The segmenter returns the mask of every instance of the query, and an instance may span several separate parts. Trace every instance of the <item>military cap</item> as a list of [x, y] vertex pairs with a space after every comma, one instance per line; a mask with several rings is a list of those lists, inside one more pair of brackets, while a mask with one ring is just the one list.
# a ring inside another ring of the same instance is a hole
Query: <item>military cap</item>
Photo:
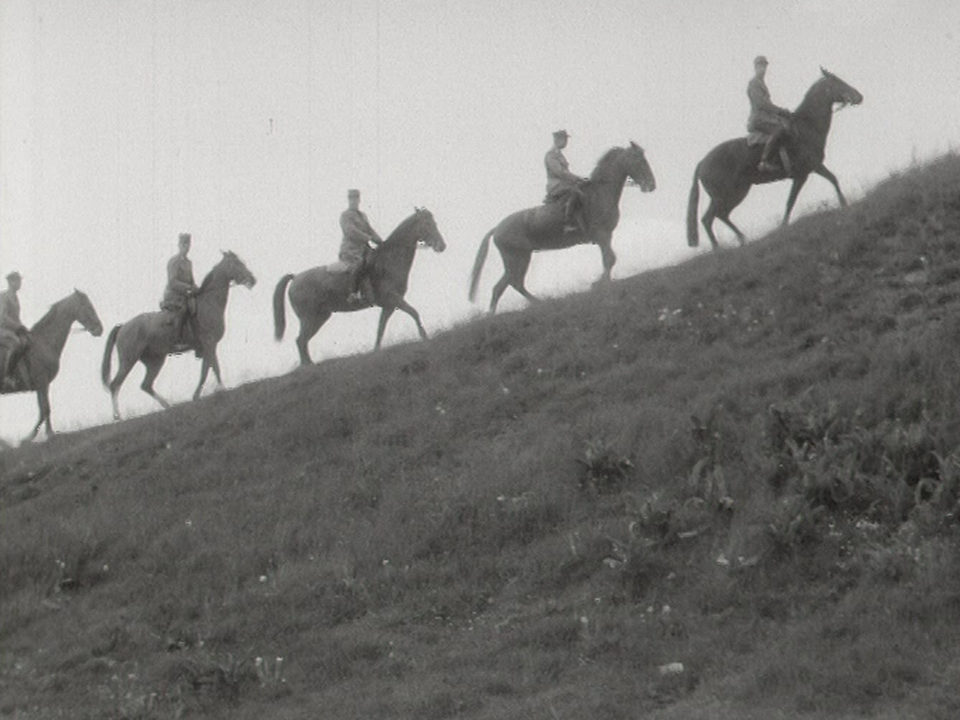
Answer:
[[347, 193], [348, 198], [355, 197], [360, 197], [360, 193], [359, 189], [349, 189]]
[[562, 129], [557, 131], [553, 132], [553, 137], [558, 138], [569, 138], [569, 133], [564, 129]]
[[21, 275], [18, 271], [12, 271], [6, 275], [6, 279], [10, 281], [19, 279], [23, 279]]
[[754, 61], [754, 65], [761, 65], [759, 64], [767, 65], [769, 64], [766, 56], [762, 55], [758, 55]]

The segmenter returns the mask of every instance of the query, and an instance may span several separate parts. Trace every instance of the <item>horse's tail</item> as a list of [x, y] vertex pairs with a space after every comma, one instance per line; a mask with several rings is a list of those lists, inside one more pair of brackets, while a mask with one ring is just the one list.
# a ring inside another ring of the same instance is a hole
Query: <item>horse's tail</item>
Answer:
[[689, 196], [687, 218], [687, 234], [688, 246], [693, 247], [697, 247], [699, 243], [698, 213], [699, 197], [699, 181], [700, 164], [698, 164], [693, 175], [693, 181]]
[[496, 228], [494, 228], [485, 235], [482, 241], [472, 270], [468, 297], [470, 302], [474, 302], [479, 283], [481, 272], [488, 253], [490, 240], [493, 235]]
[[275, 339], [278, 341], [282, 339], [285, 331], [285, 294], [288, 284], [293, 278], [295, 274], [286, 274], [281, 278], [276, 287], [273, 298], [273, 305], [275, 329]]
[[115, 325], [108, 335], [106, 342], [104, 354], [101, 367], [101, 376], [102, 382], [105, 387], [109, 387], [112, 354], [115, 346], [117, 337], [122, 325]]

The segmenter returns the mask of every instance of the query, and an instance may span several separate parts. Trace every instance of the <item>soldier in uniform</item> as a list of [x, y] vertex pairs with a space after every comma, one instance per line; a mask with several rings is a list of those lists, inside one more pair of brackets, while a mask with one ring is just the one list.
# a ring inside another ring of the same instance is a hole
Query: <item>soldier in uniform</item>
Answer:
[[4, 352], [4, 358], [0, 380], [5, 391], [15, 391], [16, 384], [14, 378], [17, 363], [29, 345], [29, 332], [20, 319], [20, 302], [17, 294], [22, 284], [22, 278], [19, 272], [13, 271], [6, 276], [8, 286], [7, 290], [0, 292], [0, 345]]
[[[340, 215], [340, 224], [343, 234], [339, 254], [339, 260], [347, 265], [350, 271], [350, 293], [347, 300], [352, 303], [360, 303], [365, 294], [372, 299], [372, 287], [369, 278], [365, 277], [366, 262], [370, 249], [370, 244], [379, 245], [384, 241], [371, 226], [365, 214], [359, 210], [361, 192], [357, 189], [349, 189], [347, 194], [349, 207]], [[361, 294], [361, 282], [365, 292]]]
[[553, 133], [553, 145], [544, 158], [547, 179], [545, 203], [562, 202], [564, 209], [564, 233], [577, 232], [586, 233], [586, 225], [582, 210], [582, 193], [579, 186], [587, 180], [570, 172], [569, 164], [562, 151], [567, 146], [569, 135], [566, 130], [560, 130]]
[[167, 283], [161, 305], [161, 309], [174, 313], [176, 317], [178, 341], [184, 342], [183, 332], [185, 324], [192, 317], [191, 306], [198, 289], [194, 281], [191, 260], [187, 257], [191, 246], [191, 235], [187, 233], [180, 233], [178, 241], [178, 253], [167, 262]]
[[[767, 57], [761, 55], [756, 57], [754, 61], [755, 74], [748, 84], [747, 93], [751, 107], [747, 128], [749, 132], [761, 132], [769, 135], [757, 169], [763, 172], [774, 172], [778, 169], [770, 161], [772, 154], [776, 152], [787, 135], [791, 116], [791, 112], [772, 103], [770, 93], [765, 82], [765, 75], [768, 65]], [[789, 162], [784, 153], [785, 171], [790, 174]]]

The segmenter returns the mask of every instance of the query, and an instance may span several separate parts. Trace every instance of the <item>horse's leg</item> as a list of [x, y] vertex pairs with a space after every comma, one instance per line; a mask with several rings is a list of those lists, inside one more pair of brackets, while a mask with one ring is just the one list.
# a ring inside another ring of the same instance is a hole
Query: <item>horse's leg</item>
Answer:
[[720, 247], [713, 230], [713, 222], [716, 215], [715, 202], [711, 197], [711, 201], [701, 219], [702, 224], [705, 229], [712, 246], [714, 250], [718, 250]]
[[794, 178], [788, 198], [784, 217], [782, 222], [782, 226], [786, 226], [789, 222], [789, 218], [800, 191], [807, 180], [808, 174], [799, 175]]
[[166, 355], [155, 355], [153, 356], [146, 356], [141, 359], [147, 370], [145, 377], [141, 385], [141, 389], [160, 403], [163, 408], [168, 410], [170, 403], [156, 392], [153, 388], [153, 384], [165, 362]]
[[823, 165], [822, 164], [817, 168], [812, 171], [828, 180], [833, 186], [837, 194], [840, 203], [842, 207], [847, 207], [848, 204], [841, 190], [837, 179], [834, 174]]
[[50, 421], [49, 387], [45, 386], [36, 390], [39, 412], [39, 418], [36, 424], [32, 430], [24, 440], [25, 443], [30, 443], [35, 439], [41, 426], [46, 422], [46, 430], [49, 438], [53, 433]]
[[729, 213], [725, 213], [722, 215], [718, 215], [719, 219], [727, 225], [735, 234], [740, 245], [743, 246], [746, 240], [745, 236], [735, 224], [729, 219]]
[[216, 347], [209, 349], [205, 348], [202, 352], [202, 360], [200, 378], [197, 386], [193, 395], [194, 402], [199, 399], [201, 392], [210, 369], [213, 369], [218, 385], [222, 388], [223, 384], [218, 359], [216, 353]]
[[602, 283], [611, 281], [612, 269], [615, 264], [617, 259], [616, 255], [612, 249], [612, 235], [606, 235], [604, 239], [597, 241], [601, 254], [603, 269], [601, 276], [594, 284], [597, 285]]
[[381, 314], [379, 319], [375, 345], [375, 350], [380, 350], [382, 338], [383, 337], [386, 325], [391, 316], [396, 308], [395, 304], [387, 304], [382, 307]]
[[510, 256], [514, 259], [512, 264], [505, 263], [510, 276], [510, 285], [516, 289], [524, 298], [531, 302], [535, 302], [539, 299], [529, 293], [525, 287], [525, 276], [529, 266], [533, 253], [529, 250], [519, 250]]
[[491, 296], [491, 302], [489, 308], [489, 313], [494, 314], [500, 298], [510, 283], [509, 273], [505, 270], [503, 275], [494, 286]]
[[325, 311], [316, 316], [300, 318], [300, 331], [296, 340], [296, 344], [298, 349], [301, 365], [308, 365], [312, 364], [308, 348], [308, 343], [321, 327], [332, 315], [332, 311]]
[[119, 365], [116, 376], [110, 382], [108, 387], [110, 392], [113, 411], [114, 420], [121, 420], [118, 399], [120, 388], [128, 375], [135, 365], [136, 361], [127, 359], [123, 354], [118, 351], [119, 361]]
[[396, 302], [396, 307], [410, 316], [416, 323], [420, 337], [423, 341], [429, 338], [422, 324], [418, 312], [402, 298], [399, 298]]

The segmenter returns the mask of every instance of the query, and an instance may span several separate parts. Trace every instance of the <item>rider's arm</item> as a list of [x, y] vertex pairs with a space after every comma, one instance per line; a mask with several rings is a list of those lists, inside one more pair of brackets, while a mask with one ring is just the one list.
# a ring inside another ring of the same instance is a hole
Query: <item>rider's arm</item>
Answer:
[[192, 271], [190, 274], [190, 281], [186, 281], [181, 278], [180, 266], [181, 265], [179, 256], [175, 256], [168, 261], [167, 271], [168, 277], [168, 286], [178, 292], [186, 294], [195, 289], [195, 285], [192, 282]]
[[351, 212], [347, 211], [341, 214], [340, 220], [341, 228], [345, 239], [349, 239], [365, 243], [370, 241], [374, 238], [369, 231], [372, 231], [368, 224], [361, 222], [363, 217]]
[[787, 111], [773, 104], [770, 98], [769, 92], [759, 83], [755, 82], [751, 82], [748, 86], [748, 96], [752, 108], [756, 111], [767, 112], [777, 114], [782, 114]]
[[557, 156], [553, 154], [548, 154], [545, 159], [545, 163], [548, 173], [565, 180], [573, 182], [577, 182], [580, 178], [565, 167]]

